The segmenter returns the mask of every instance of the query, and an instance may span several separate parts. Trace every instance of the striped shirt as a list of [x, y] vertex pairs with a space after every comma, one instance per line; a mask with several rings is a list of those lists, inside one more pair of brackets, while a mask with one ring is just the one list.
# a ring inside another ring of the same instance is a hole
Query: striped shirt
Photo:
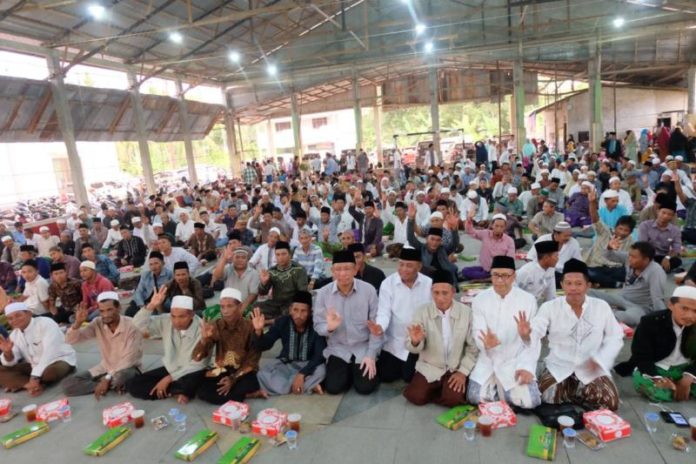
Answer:
[[316, 280], [322, 276], [324, 267], [323, 254], [321, 248], [315, 244], [310, 244], [309, 250], [306, 253], [300, 245], [294, 251], [293, 260], [302, 266], [311, 280]]

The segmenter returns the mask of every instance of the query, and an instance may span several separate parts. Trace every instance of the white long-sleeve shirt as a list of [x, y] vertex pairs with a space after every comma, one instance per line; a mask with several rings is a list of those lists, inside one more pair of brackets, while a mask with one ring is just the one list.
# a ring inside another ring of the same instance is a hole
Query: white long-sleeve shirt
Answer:
[[[518, 384], [515, 377], [515, 370], [524, 369], [535, 375], [536, 369], [536, 364], [539, 354], [532, 345], [524, 343], [518, 334], [517, 325], [514, 318], [521, 312], [525, 313], [529, 321], [533, 318], [537, 310], [536, 301], [532, 295], [514, 286], [509, 293], [503, 298], [492, 288], [487, 289], [476, 296], [472, 302], [473, 316], [473, 335], [479, 350], [479, 356], [470, 377], [474, 381], [481, 385], [485, 384], [493, 374], [506, 391]], [[492, 349], [486, 350], [479, 337], [481, 333], [485, 333], [489, 328], [499, 339], [500, 345]]]
[[184, 249], [180, 247], [172, 247], [171, 252], [169, 256], [164, 256], [164, 261], [165, 267], [173, 273], [174, 271], [174, 265], [176, 262], [183, 261], [187, 262], [189, 270], [191, 276], [194, 276], [196, 272], [200, 266], [200, 263], [197, 258], [190, 253]]
[[516, 285], [523, 290], [533, 295], [539, 305], [556, 298], [555, 272], [555, 268], [552, 267], [545, 270], [535, 261], [527, 263], [516, 272]]
[[35, 238], [35, 242], [38, 252], [38, 256], [46, 257], [50, 257], [50, 248], [56, 246], [60, 243], [60, 239], [56, 236], [52, 235], [47, 238], [39, 235]]
[[432, 279], [419, 273], [416, 280], [411, 288], [404, 284], [399, 274], [395, 272], [385, 279], [380, 286], [378, 307], [376, 323], [380, 325], [384, 331], [384, 335], [382, 350], [386, 351], [405, 362], [408, 356], [408, 351], [405, 347], [406, 343], [408, 325], [412, 323], [413, 316], [417, 308], [431, 301], [431, 293]]
[[262, 270], [267, 270], [276, 265], [275, 248], [271, 249], [267, 244], [262, 244], [254, 253], [252, 257], [249, 262], [250, 265], [258, 271], [264, 269]]
[[[545, 359], [546, 367], [557, 382], [561, 382], [573, 374], [585, 385], [602, 376], [611, 376], [610, 372], [623, 345], [623, 332], [610, 307], [604, 300], [586, 296], [581, 315], [577, 317], [563, 295], [543, 304], [532, 321], [532, 341], [538, 354], [540, 347], [540, 340], [548, 333], [549, 354]], [[588, 360], [593, 360], [601, 367], [592, 371], [588, 365]]]
[[194, 223], [192, 220], [188, 220], [185, 224], [183, 221], [178, 223], [175, 230], [175, 238], [185, 243], [187, 242], [194, 232]]
[[[555, 268], [557, 272], [562, 272], [564, 264], [569, 260], [573, 258], [583, 261], [581, 249], [578, 241], [574, 238], [570, 238], [567, 242], [563, 244], [559, 250], [559, 258]], [[527, 259], [533, 261], [537, 261], [538, 257], [534, 245], [527, 254]], [[535, 243], [553, 240], [552, 234], [545, 234], [540, 236], [539, 236]]]
[[77, 366], [75, 349], [64, 341], [64, 335], [57, 323], [46, 317], [36, 317], [31, 319], [25, 330], [14, 329], [9, 336], [14, 345], [12, 349], [14, 358], [11, 362], [5, 358], [4, 354], [0, 355], [0, 363], [4, 366], [13, 366], [22, 361], [28, 362], [32, 366], [31, 376], [40, 377], [48, 366], [58, 361], [63, 361], [72, 366]]
[[[115, 246], [118, 242], [122, 240], [122, 236], [121, 235], [120, 230], [109, 229], [107, 235], [106, 239], [102, 245], [102, 248], [106, 249]], [[98, 252], [100, 250], [94, 250]]]

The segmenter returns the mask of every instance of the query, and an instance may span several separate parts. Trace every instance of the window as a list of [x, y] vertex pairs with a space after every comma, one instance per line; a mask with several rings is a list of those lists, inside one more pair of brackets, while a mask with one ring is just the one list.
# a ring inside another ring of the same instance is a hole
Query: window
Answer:
[[279, 122], [275, 123], [275, 131], [278, 132], [289, 130], [291, 130], [291, 122], [287, 121], [289, 122]]
[[312, 123], [313, 129], [318, 129], [324, 126], [328, 126], [328, 121], [326, 117], [322, 117], [324, 118], [314, 118], [312, 119]]

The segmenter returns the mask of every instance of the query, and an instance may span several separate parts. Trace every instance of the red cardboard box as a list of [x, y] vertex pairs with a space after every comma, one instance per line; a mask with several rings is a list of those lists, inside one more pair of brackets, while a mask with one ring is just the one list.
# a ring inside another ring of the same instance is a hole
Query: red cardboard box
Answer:
[[71, 413], [69, 402], [67, 398], [63, 398], [42, 405], [38, 407], [36, 415], [37, 421], [48, 422], [61, 419], [66, 415], [69, 417]]
[[631, 425], [612, 411], [605, 409], [592, 411], [583, 414], [583, 421], [586, 428], [600, 438], [602, 441], [607, 442], [631, 436]]
[[213, 417], [213, 422], [224, 425], [232, 426], [232, 417], [234, 413], [239, 413], [239, 419], [244, 420], [248, 417], [249, 411], [249, 407], [247, 404], [233, 401], [228, 401], [213, 412], [212, 419]]
[[280, 433], [287, 423], [287, 414], [281, 412], [275, 409], [270, 408], [262, 411], [257, 415], [257, 420], [252, 422], [252, 433], [263, 436], [274, 437]]
[[0, 417], [6, 416], [6, 415], [10, 413], [12, 405], [12, 401], [11, 400], [6, 398], [2, 398], [1, 400], [0, 398]]
[[105, 408], [103, 411], [103, 424], [108, 427], [112, 428], [120, 425], [124, 425], [131, 421], [131, 415], [135, 408], [133, 404], [129, 402], [124, 402], [115, 405], [109, 408]]
[[499, 402], [479, 403], [479, 409], [480, 415], [485, 415], [490, 416], [493, 420], [492, 428], [494, 429], [514, 426], [518, 423], [515, 414], [506, 402], [500, 401]]

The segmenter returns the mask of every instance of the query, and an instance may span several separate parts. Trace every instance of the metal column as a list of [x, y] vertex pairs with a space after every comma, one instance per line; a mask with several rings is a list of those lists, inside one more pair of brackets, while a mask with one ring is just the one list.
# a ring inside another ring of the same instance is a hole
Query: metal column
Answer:
[[382, 85], [376, 85], [375, 90], [376, 98], [374, 112], [374, 126], [376, 142], [377, 159], [379, 163], [384, 163], [383, 157], [382, 134], [382, 114], [383, 108], [382, 89]]
[[688, 100], [687, 113], [691, 115], [696, 115], [696, 65], [693, 65], [688, 68], [687, 78]]
[[433, 149], [435, 153], [440, 153], [440, 130], [439, 107], [438, 73], [437, 65], [433, 63], [429, 69], [430, 97], [431, 128], [433, 135]]
[[589, 46], [591, 59], [588, 62], [588, 72], [590, 119], [590, 147], [593, 152], [599, 152], [602, 140], [603, 125], [602, 118], [602, 94], [601, 71], [601, 50], [598, 41], [591, 41]]
[[138, 80], [134, 71], [129, 70], [127, 74], [129, 85], [129, 91], [138, 141], [139, 152], [144, 179], [149, 193], [154, 194], [157, 190], [154, 177], [149, 148], [147, 136], [146, 126], [139, 89]]
[[301, 161], [302, 157], [302, 149], [301, 126], [301, 119], [299, 111], [297, 99], [297, 95], [293, 92], [291, 95], [291, 109], [292, 123], [294, 146], [294, 156], [298, 157]]
[[362, 119], [362, 112], [360, 104], [360, 89], [358, 77], [355, 73], [352, 80], [353, 100], [354, 118], [356, 141], [355, 150], [356, 148], [356, 155], [358, 154], [359, 150], [363, 148], [362, 145], [363, 140]]
[[183, 90], [182, 81], [177, 79], [176, 86], [179, 106], [180, 128], [184, 139], [184, 143], [189, 174], [189, 179], [192, 184], [198, 184], [198, 178], [196, 170], [191, 135], [191, 131], [187, 108], [187, 104]]
[[53, 51], [47, 57], [47, 62], [50, 74], [49, 82], [52, 95], [52, 101], [57, 118], [59, 127], [66, 147], [69, 167], [71, 172], [72, 186], [76, 201], [78, 205], [85, 205], [89, 204], [89, 200], [85, 183], [81, 160], [77, 149], [73, 122], [71, 113], [65, 90], [64, 77], [61, 70], [60, 61], [57, 53]]
[[234, 116], [234, 105], [233, 98], [230, 92], [223, 86], [221, 89], [224, 102], [225, 102], [225, 110], [224, 119], [226, 138], [226, 143], [229, 159], [230, 173], [231, 177], [237, 176], [241, 176], [241, 158], [240, 153], [237, 152], [235, 127]]
[[267, 122], [267, 159], [273, 159], [276, 155], [275, 151], [274, 130], [274, 125], [271, 119], [268, 119]]
[[520, 44], [520, 48], [518, 58], [513, 64], [513, 105], [514, 115], [512, 131], [515, 137], [517, 153], [521, 153], [526, 139], [525, 116], [524, 110], [525, 106], [525, 93], [524, 74], [522, 49]]

